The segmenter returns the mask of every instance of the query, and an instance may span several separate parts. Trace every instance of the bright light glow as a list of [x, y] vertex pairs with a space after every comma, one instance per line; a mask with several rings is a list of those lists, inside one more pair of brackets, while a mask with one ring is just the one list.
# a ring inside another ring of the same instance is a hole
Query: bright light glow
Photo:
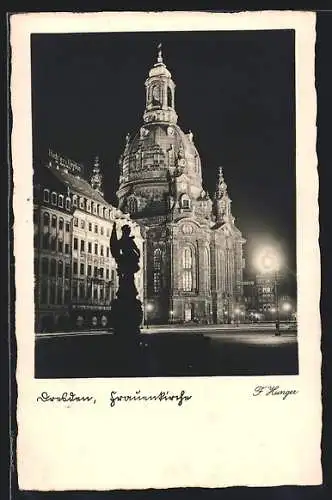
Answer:
[[276, 312], [276, 308], [271, 308], [271, 312], [274, 313]]
[[264, 247], [259, 250], [256, 255], [255, 262], [255, 266], [259, 271], [263, 273], [276, 272], [280, 269], [281, 264], [281, 260], [280, 256], [274, 248], [270, 247]]
[[174, 312], [173, 310], [170, 310], [170, 315], [173, 316]]
[[238, 308], [236, 308], [235, 311], [236, 314], [239, 314], [240, 313], [240, 309]]
[[149, 313], [150, 312], [153, 310], [153, 304], [149, 303], [146, 305], [146, 309]]
[[292, 307], [290, 303], [285, 303], [282, 305], [282, 309], [285, 311], [290, 311]]

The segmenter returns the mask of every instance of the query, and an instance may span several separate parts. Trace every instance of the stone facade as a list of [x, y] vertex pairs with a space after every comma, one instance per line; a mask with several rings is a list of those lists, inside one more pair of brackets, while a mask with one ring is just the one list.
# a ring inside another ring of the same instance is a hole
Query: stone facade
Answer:
[[184, 133], [177, 123], [178, 116], [175, 110], [175, 84], [163, 61], [160, 47], [157, 60], [152, 68], [145, 83], [146, 91], [146, 102], [142, 126], [134, 137], [127, 135], [124, 151], [119, 160], [119, 187], [118, 192], [119, 208], [140, 224], [144, 231], [145, 243], [145, 320], [158, 323], [195, 321], [205, 323], [216, 323], [232, 321], [235, 305], [242, 299], [242, 271], [243, 267], [242, 246], [245, 241], [235, 225], [231, 210], [231, 203], [221, 167], [217, 171], [216, 189], [212, 200], [203, 186], [201, 160], [195, 145], [193, 132]]

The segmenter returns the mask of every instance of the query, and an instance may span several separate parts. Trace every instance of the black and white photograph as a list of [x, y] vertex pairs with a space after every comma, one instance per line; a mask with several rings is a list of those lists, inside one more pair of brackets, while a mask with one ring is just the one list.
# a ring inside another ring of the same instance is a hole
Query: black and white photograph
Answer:
[[35, 322], [35, 377], [42, 378], [292, 375], [298, 375], [296, 237], [295, 88], [295, 33], [293, 29], [245, 31], [147, 32], [31, 34], [31, 70], [33, 143]]
[[11, 76], [15, 299], [15, 333], [17, 345], [17, 464], [19, 488], [30, 491], [96, 491], [239, 486], [313, 485], [321, 482], [320, 272], [315, 90], [315, 14], [302, 12], [200, 13], [40, 13], [11, 16], [12, 71]]

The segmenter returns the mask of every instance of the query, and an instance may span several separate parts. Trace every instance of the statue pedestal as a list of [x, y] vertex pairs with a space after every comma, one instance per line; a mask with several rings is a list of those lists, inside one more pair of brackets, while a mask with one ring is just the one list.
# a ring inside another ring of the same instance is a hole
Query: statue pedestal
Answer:
[[132, 299], [121, 296], [113, 300], [111, 306], [111, 323], [114, 330], [114, 334], [122, 338], [124, 343], [136, 338], [136, 337], [140, 332], [140, 328], [143, 318], [142, 302], [136, 298]]

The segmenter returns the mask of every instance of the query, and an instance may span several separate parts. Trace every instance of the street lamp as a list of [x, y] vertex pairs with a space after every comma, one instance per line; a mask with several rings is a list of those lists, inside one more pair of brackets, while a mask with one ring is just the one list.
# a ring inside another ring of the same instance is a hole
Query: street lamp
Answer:
[[236, 316], [236, 321], [238, 327], [239, 325], [239, 319], [240, 309], [238, 308], [236, 308], [234, 312], [235, 312]]
[[172, 310], [170, 310], [170, 315], [171, 323], [173, 323], [174, 311]]
[[280, 336], [280, 324], [279, 309], [278, 286], [278, 272], [280, 268], [281, 261], [279, 255], [274, 248], [270, 247], [265, 247], [257, 254], [256, 261], [256, 266], [260, 271], [261, 273], [272, 274], [274, 278], [274, 287], [276, 306], [276, 331], [275, 335]]
[[148, 313], [149, 313], [153, 311], [153, 304], [149, 303], [147, 303], [146, 306], [146, 327], [148, 328], [149, 325], [148, 320]]
[[289, 320], [290, 312], [292, 309], [292, 305], [290, 303], [286, 302], [284, 304], [283, 302], [282, 308], [283, 310], [286, 314], [288, 320]]

